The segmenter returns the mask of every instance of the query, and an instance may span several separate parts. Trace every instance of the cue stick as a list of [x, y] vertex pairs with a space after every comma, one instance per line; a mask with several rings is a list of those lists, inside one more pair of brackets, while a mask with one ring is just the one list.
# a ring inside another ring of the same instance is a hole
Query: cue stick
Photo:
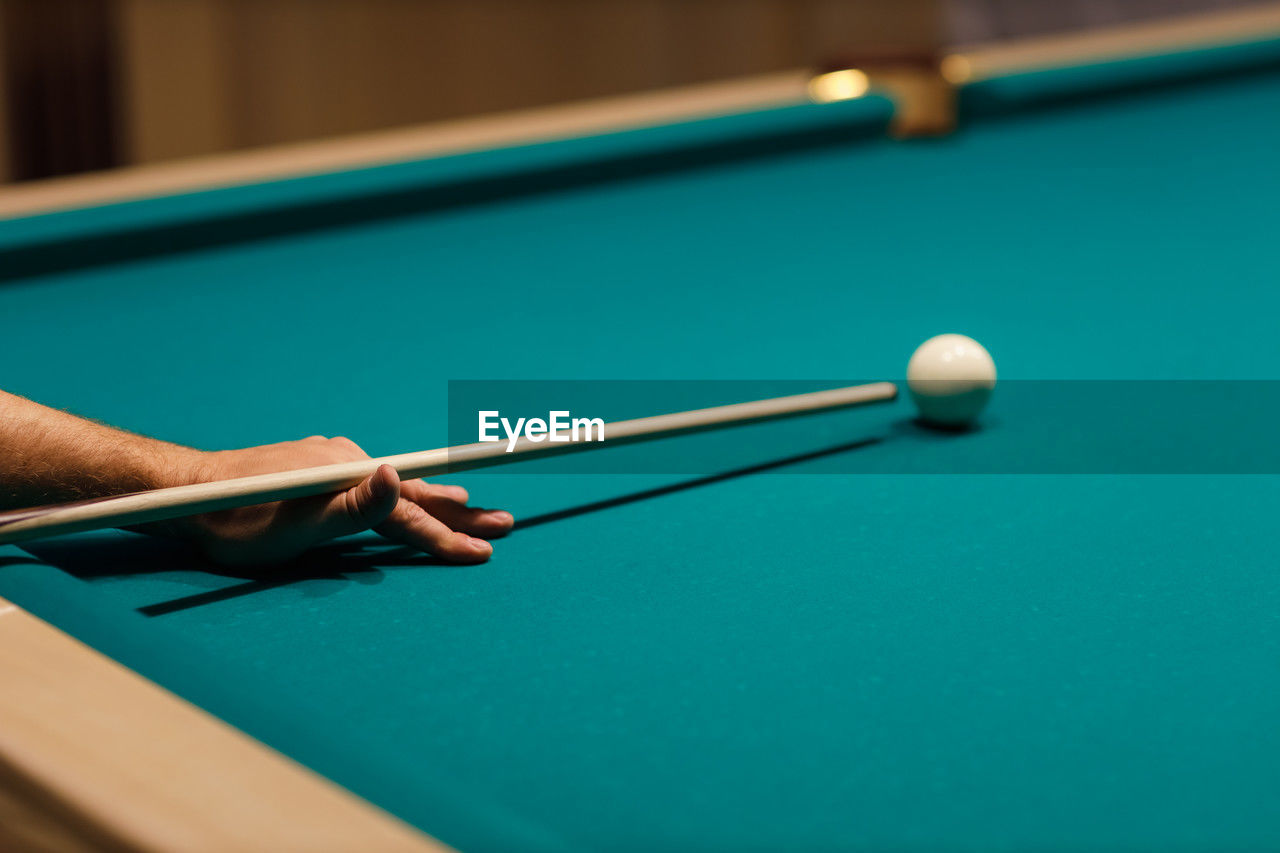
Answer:
[[404, 480], [500, 465], [528, 458], [602, 447], [722, 427], [772, 420], [822, 411], [891, 401], [897, 397], [897, 387], [889, 381], [613, 422], [604, 425], [605, 440], [557, 443], [520, 437], [509, 452], [505, 439], [239, 478], [138, 492], [0, 513], [0, 545], [91, 530], [136, 525], [190, 515], [341, 491], [357, 485], [383, 465], [391, 465]]

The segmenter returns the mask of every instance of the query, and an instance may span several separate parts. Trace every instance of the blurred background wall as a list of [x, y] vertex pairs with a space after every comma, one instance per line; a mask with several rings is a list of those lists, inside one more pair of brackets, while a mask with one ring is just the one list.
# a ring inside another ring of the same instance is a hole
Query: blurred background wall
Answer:
[[505, 0], [0, 0], [0, 183], [404, 125], [450, 117], [718, 79], [820, 63], [827, 56], [877, 48], [928, 48], [1248, 4], [1248, 0]]

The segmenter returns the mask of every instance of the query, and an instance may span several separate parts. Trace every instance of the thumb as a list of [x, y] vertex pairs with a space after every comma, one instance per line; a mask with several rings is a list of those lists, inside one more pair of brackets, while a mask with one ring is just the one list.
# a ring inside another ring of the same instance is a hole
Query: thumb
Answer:
[[356, 486], [334, 496], [326, 508], [322, 525], [325, 539], [349, 535], [367, 530], [385, 521], [397, 505], [400, 493], [400, 479], [395, 469], [389, 465], [382, 465], [371, 475]]

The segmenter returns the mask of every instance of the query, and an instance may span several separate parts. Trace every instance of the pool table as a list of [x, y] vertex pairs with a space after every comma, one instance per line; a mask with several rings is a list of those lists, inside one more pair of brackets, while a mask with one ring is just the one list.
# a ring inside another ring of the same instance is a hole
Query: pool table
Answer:
[[[1113, 465], [1008, 470], [1030, 409], [999, 387], [977, 430], [928, 435], [913, 423], [909, 401], [717, 434], [724, 467], [663, 466], [689, 437], [648, 446], [653, 466], [591, 472], [517, 465], [456, 476], [479, 503], [511, 509], [519, 523], [485, 566], [451, 567], [364, 535], [340, 541], [277, 571], [227, 573], [169, 542], [111, 530], [0, 548], [1, 701], [0, 810], [39, 812], [83, 849], [430, 849], [436, 843], [464, 851], [717, 850], [1259, 850], [1280, 847], [1280, 482], [1271, 466], [1136, 471]], [[948, 60], [954, 133], [894, 139], [895, 99], [855, 85], [813, 102], [798, 75], [521, 117], [504, 134], [486, 122], [373, 144], [366, 159], [323, 146], [64, 183], [12, 193], [0, 232], [0, 345], [4, 389], [146, 434], [212, 450], [321, 434], [350, 436], [375, 455], [446, 445], [453, 380], [830, 381], [902, 378], [911, 349], [933, 333], [965, 332], [988, 346], [1005, 384], [1280, 380], [1280, 17], [1224, 38], [1207, 25], [1181, 40], [1066, 41], [1061, 57], [1019, 65], [995, 48]], [[1094, 416], [1087, 396], [1047, 417], [1066, 434]], [[1230, 423], [1196, 435], [1206, 445], [1232, 445]]]

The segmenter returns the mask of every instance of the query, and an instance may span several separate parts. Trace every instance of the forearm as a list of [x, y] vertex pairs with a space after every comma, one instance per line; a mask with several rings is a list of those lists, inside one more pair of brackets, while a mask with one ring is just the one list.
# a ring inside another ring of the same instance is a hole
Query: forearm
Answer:
[[16, 508], [159, 488], [194, 480], [203, 455], [199, 451], [118, 430], [0, 391], [0, 508]]

